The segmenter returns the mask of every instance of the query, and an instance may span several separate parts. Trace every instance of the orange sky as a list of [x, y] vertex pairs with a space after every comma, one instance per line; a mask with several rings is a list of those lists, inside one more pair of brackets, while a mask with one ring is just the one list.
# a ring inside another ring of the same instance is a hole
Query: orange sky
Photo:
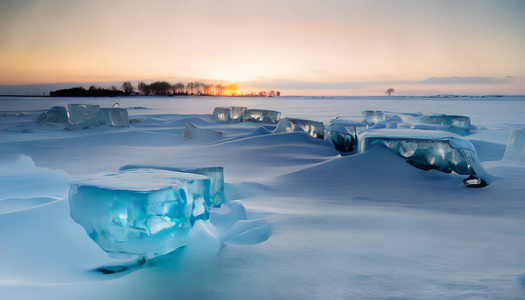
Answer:
[[[525, 22], [523, 16], [525, 5], [523, 1], [387, 1], [358, 1], [336, 0], [322, 3], [318, 1], [220, 1], [204, 0], [182, 1], [91, 1], [61, 0], [47, 1], [27, 0], [23, 1], [5, 0], [0, 3], [0, 85], [11, 85], [68, 82], [95, 82], [174, 77], [237, 81], [248, 90], [261, 88], [261, 82], [275, 83], [280, 89], [297, 94], [337, 94], [376, 93], [396, 83], [398, 92], [430, 93], [464, 89], [466, 93], [489, 93], [525, 94], [525, 89], [522, 84], [525, 71]], [[505, 78], [510, 75], [518, 79], [481, 86], [477, 83], [464, 84], [458, 88], [458, 84], [422, 85], [416, 82], [432, 77], [453, 77]], [[340, 83], [367, 82], [366, 86], [353, 87], [315, 88], [316, 83]], [[289, 81], [313, 84], [310, 88], [286, 86]]]

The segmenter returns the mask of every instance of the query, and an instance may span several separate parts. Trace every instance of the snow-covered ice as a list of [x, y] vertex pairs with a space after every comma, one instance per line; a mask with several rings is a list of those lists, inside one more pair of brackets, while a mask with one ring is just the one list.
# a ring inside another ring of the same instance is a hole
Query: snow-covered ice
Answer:
[[136, 165], [127, 165], [120, 168], [120, 171], [132, 170], [137, 169], [155, 169], [172, 171], [177, 172], [181, 172], [198, 174], [203, 175], [209, 178], [210, 182], [210, 194], [208, 206], [209, 208], [216, 207], [225, 202], [224, 189], [224, 172], [222, 167], [214, 167], [192, 168], [175, 167], [165, 166]]
[[[525, 97], [472, 98], [337, 97], [329, 98], [297, 97], [252, 98], [188, 97], [66, 98], [0, 98], [0, 299], [173, 299], [480, 299], [523, 299], [525, 294], [525, 201], [525, 167], [521, 161], [503, 159], [511, 131], [525, 127]], [[131, 165], [178, 168], [224, 167], [224, 204], [210, 209], [209, 221], [197, 220], [188, 232], [188, 246], [149, 260], [142, 266], [131, 265], [134, 258], [114, 258], [101, 249], [71, 217], [67, 195], [70, 183], [117, 173], [122, 166]], [[469, 117], [472, 125], [469, 135], [461, 136], [475, 147], [480, 164], [490, 177], [490, 185], [481, 189], [468, 189], [460, 181], [466, 176], [414, 168], [390, 150], [375, 147], [365, 152], [341, 156], [329, 138], [321, 139], [296, 131], [272, 134], [276, 124], [216, 122], [210, 114], [215, 107], [248, 107], [279, 111], [285, 117], [328, 123], [337, 116], [361, 122], [363, 110], [399, 112], [405, 114], [428, 112]], [[34, 121], [51, 107], [77, 103], [110, 107], [117, 100], [134, 121], [129, 127], [96, 127], [84, 130], [68, 131], [44, 127]], [[200, 128], [223, 132], [222, 136], [197, 142], [183, 139], [187, 121]], [[92, 270], [113, 265], [129, 268], [121, 272], [105, 275]]]
[[363, 132], [359, 137], [360, 152], [364, 152], [377, 145], [385, 147], [391, 151], [406, 159], [408, 163], [418, 168], [425, 170], [429, 170], [433, 169], [448, 173], [453, 171], [462, 175], [468, 175], [486, 181], [482, 176], [486, 174], [480, 164], [476, 150], [472, 143], [456, 135], [439, 131], [413, 130], [396, 130], [380, 129]]

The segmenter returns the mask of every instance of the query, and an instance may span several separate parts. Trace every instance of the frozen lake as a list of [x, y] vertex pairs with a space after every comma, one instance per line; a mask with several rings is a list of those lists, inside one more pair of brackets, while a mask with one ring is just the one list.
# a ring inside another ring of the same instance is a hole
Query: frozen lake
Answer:
[[[286, 97], [264, 98], [175, 97], [79, 98], [32, 98], [0, 97], [0, 284], [0, 299], [57, 298], [90, 299], [100, 298], [159, 299], [173, 298], [226, 299], [524, 299], [525, 293], [525, 163], [502, 161], [510, 131], [525, 127], [525, 97], [513, 97], [444, 99], [391, 97]], [[93, 268], [117, 262], [101, 250], [69, 216], [67, 196], [70, 181], [116, 172], [125, 164], [224, 166], [227, 200], [241, 200], [251, 219], [262, 218], [271, 223], [272, 235], [265, 242], [249, 245], [226, 245], [217, 256], [188, 264], [184, 259], [170, 257], [157, 265], [126, 274], [102, 275], [90, 272]], [[224, 124], [214, 122], [209, 116], [217, 106], [242, 106], [280, 111], [283, 116], [327, 122], [339, 115], [359, 119], [363, 110], [383, 110], [399, 112], [429, 112], [470, 116], [474, 131], [466, 137], [475, 146], [483, 166], [496, 179], [486, 188], [468, 189], [461, 183], [464, 176], [416, 169], [388, 151], [380, 149], [353, 156], [340, 156], [329, 140], [321, 141], [299, 132], [256, 136], [249, 134], [261, 124], [253, 123]], [[126, 128], [106, 127], [69, 131], [37, 125], [33, 121], [49, 108], [73, 103], [94, 104], [109, 108], [117, 101], [137, 122]], [[187, 120], [202, 128], [222, 131], [224, 137], [211, 141], [185, 141], [182, 137]], [[16, 162], [20, 154], [31, 158]]]

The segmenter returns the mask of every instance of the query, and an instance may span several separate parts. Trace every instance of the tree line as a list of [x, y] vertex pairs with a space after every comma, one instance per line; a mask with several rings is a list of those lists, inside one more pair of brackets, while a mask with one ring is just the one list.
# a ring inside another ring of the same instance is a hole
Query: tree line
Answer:
[[[238, 95], [239, 85], [236, 83], [226, 85], [220, 84], [210, 84], [202, 82], [190, 82], [186, 83], [180, 82], [172, 84], [166, 81], [158, 81], [148, 84], [140, 81], [137, 86], [138, 93], [148, 96], [151, 95], [197, 95], [220, 96], [233, 96]], [[116, 96], [127, 96], [136, 95], [136, 90], [131, 82], [127, 81], [121, 85], [121, 90], [114, 86], [108, 89], [92, 86], [88, 89], [81, 87], [76, 87], [67, 89], [63, 89], [49, 92], [51, 97], [93, 97]]]
[[[158, 81], [148, 84], [144, 82], [139, 82], [137, 87], [140, 94], [145, 95], [198, 95], [221, 96], [234, 96], [238, 94], [239, 86], [236, 82], [228, 85], [218, 84], [209, 84], [202, 82], [189, 82], [185, 84], [183, 82], [179, 82], [172, 84], [166, 81]], [[133, 85], [129, 81], [123, 83], [122, 88], [127, 96], [135, 92]]]
[[50, 97], [106, 97], [123, 96], [127, 94], [123, 91], [119, 90], [114, 86], [110, 89], [106, 89], [98, 87], [98, 88], [94, 86], [90, 86], [88, 90], [82, 87], [76, 87], [67, 89], [63, 89], [55, 91], [50, 91]]

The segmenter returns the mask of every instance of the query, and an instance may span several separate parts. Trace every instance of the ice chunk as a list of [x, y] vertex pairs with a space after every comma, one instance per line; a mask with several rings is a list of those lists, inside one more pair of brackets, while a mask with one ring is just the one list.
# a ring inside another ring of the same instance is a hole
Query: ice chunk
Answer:
[[366, 110], [362, 112], [364, 118], [363, 122], [367, 123], [371, 125], [376, 124], [380, 122], [385, 121], [397, 116], [401, 122], [413, 122], [418, 121], [422, 114], [423, 113], [404, 113], [385, 111], [378, 111]]
[[211, 141], [216, 139], [222, 137], [223, 133], [212, 129], [205, 129], [197, 127], [197, 126], [190, 122], [186, 122], [186, 125], [184, 133], [184, 139], [187, 140], [198, 140]]
[[350, 131], [344, 127], [340, 127], [338, 128], [334, 128], [329, 131], [329, 135], [333, 143], [336, 150], [342, 152], [351, 152], [355, 150], [357, 145], [357, 137], [355, 132]]
[[279, 121], [281, 113], [277, 111], [270, 110], [256, 109], [248, 109], [244, 111], [244, 121], [247, 122], [255, 122], [272, 123], [276, 123]]
[[368, 124], [345, 119], [338, 117], [339, 118], [332, 119], [327, 127], [327, 130], [336, 150], [337, 150], [343, 153], [347, 152], [351, 152], [357, 149], [357, 134], [368, 129]]
[[68, 114], [66, 108], [62, 106], [55, 106], [50, 109], [47, 112], [45, 116], [45, 122], [56, 123], [67, 123], [68, 121]]
[[273, 133], [279, 133], [299, 131], [303, 131], [316, 138], [324, 139], [325, 133], [324, 124], [321, 122], [309, 120], [297, 119], [287, 118], [287, 117], [280, 120], [275, 129]]
[[374, 125], [372, 128], [402, 128], [411, 129], [434, 130], [439, 130], [451, 132], [464, 135], [470, 131], [471, 124], [468, 116], [451, 115], [430, 113], [404, 113], [384, 111], [377, 111], [367, 110], [362, 112], [364, 118], [363, 122]]
[[[453, 171], [462, 175], [468, 175], [474, 178], [477, 178], [485, 173], [480, 164], [474, 146], [467, 140], [455, 135], [438, 131], [406, 130], [390, 130], [384, 129], [365, 132], [360, 136], [360, 152], [366, 151], [375, 145], [380, 145], [385, 147], [402, 157], [410, 164], [418, 168], [425, 170], [435, 169], [444, 172], [449, 173]], [[479, 184], [486, 184], [481, 178]]]
[[170, 252], [180, 247], [187, 245], [189, 230], [196, 220], [201, 219], [206, 220], [209, 216], [205, 203], [209, 202], [210, 181], [206, 176], [194, 174], [153, 169], [136, 169], [117, 174], [109, 175], [71, 185], [69, 193], [69, 200], [71, 217], [86, 230], [87, 234], [105, 251], [111, 253], [123, 253], [140, 255], [149, 258]]
[[248, 108], [244, 107], [216, 107], [213, 112], [212, 117], [214, 119], [220, 122], [228, 122], [230, 123], [243, 122], [244, 118], [244, 111]]
[[106, 125], [118, 127], [129, 127], [129, 118], [128, 114], [127, 109], [116, 107], [110, 108], [100, 108], [99, 121], [100, 125]]
[[471, 123], [469, 116], [449, 115], [439, 114], [433, 115], [427, 114], [429, 115], [424, 115], [420, 117], [419, 122], [425, 124], [433, 124], [442, 126], [441, 130], [443, 130], [460, 134], [467, 133], [470, 131]]
[[525, 128], [522, 128], [511, 131], [508, 141], [506, 150], [504, 156], [504, 160], [518, 161], [525, 162]]
[[92, 128], [100, 126], [99, 119], [100, 109], [98, 105], [74, 104], [67, 104], [66, 108], [68, 116], [68, 121], [69, 123], [67, 128], [71, 130]]
[[207, 206], [207, 209], [218, 206], [225, 202], [224, 189], [224, 182], [223, 167], [215, 167], [193, 168], [171, 167], [162, 166], [140, 165], [126, 165], [120, 168], [120, 171], [124, 171], [138, 169], [155, 169], [178, 172], [191, 173], [198, 174], [206, 176], [210, 179], [210, 193], [209, 202], [206, 202]]

